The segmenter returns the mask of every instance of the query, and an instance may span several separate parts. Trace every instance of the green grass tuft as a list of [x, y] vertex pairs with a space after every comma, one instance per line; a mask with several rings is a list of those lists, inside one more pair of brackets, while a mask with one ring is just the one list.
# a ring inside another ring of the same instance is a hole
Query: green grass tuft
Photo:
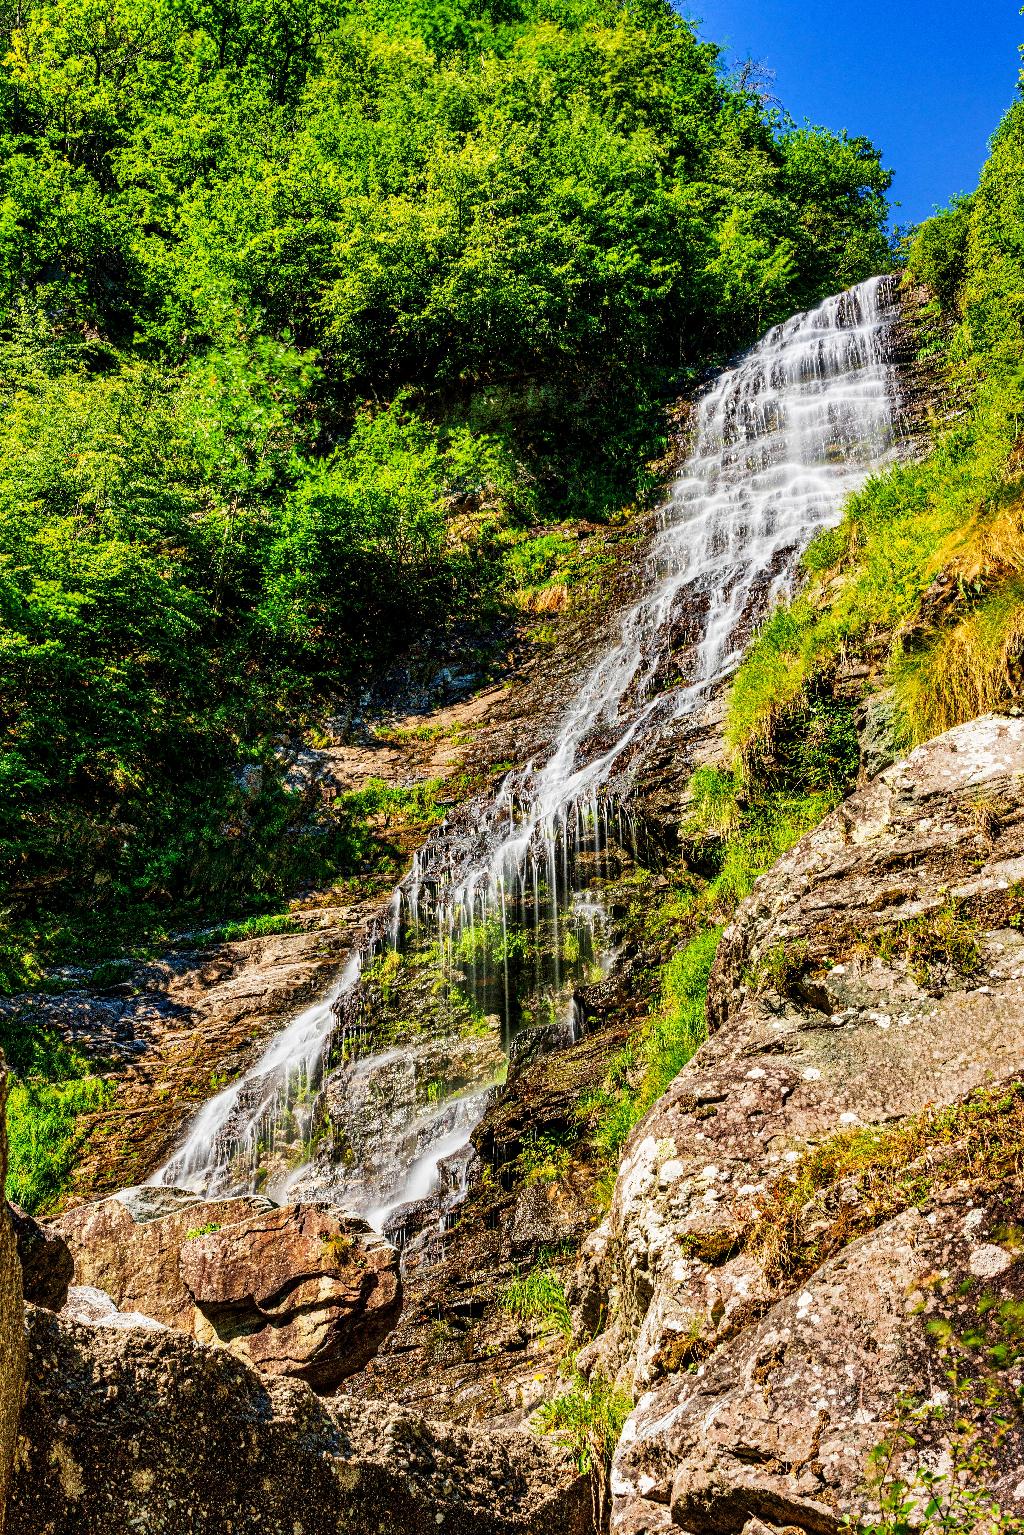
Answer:
[[577, 1373], [573, 1375], [569, 1389], [539, 1408], [534, 1419], [542, 1432], [559, 1436], [570, 1448], [578, 1470], [583, 1474], [606, 1475], [623, 1426], [632, 1406], [631, 1398], [596, 1372], [589, 1380]]
[[561, 1280], [551, 1268], [542, 1265], [514, 1278], [503, 1292], [500, 1303], [503, 1310], [520, 1320], [539, 1324], [542, 1330], [560, 1333], [566, 1340], [571, 1336], [572, 1327], [568, 1305]]

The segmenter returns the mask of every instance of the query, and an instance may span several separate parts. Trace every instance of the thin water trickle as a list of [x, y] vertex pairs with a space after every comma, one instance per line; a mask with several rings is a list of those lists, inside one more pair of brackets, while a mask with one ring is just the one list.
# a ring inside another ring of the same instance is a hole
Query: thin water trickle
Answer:
[[373, 1089], [386, 1100], [386, 1147], [354, 1167], [311, 1150], [312, 1109], [328, 1065], [359, 1050], [359, 1040], [339, 1038], [339, 1004], [358, 987], [362, 961], [406, 944], [436, 945], [449, 977], [457, 973], [471, 996], [497, 1001], [506, 1049], [516, 1027], [509, 958], [533, 967], [536, 995], [547, 999], [548, 1018], [574, 1039], [584, 1024], [573, 992], [589, 970], [605, 971], [610, 961], [606, 916], [592, 880], [577, 871], [585, 854], [606, 874], [612, 848], [634, 847], [636, 831], [626, 802], [608, 789], [639, 749], [696, 706], [735, 665], [751, 627], [790, 586], [798, 554], [817, 530], [836, 522], [844, 499], [898, 450], [898, 402], [889, 345], [897, 312], [894, 278], [869, 281], [775, 327], [732, 369], [722, 374], [695, 406], [691, 451], [659, 519], [644, 593], [621, 616], [616, 637], [582, 680], [546, 760], [510, 772], [490, 804], [474, 806], [474, 818], [438, 827], [419, 851], [363, 954], [353, 956], [329, 997], [292, 1021], [244, 1076], [204, 1105], [181, 1147], [150, 1180], [220, 1194], [258, 1187], [277, 1195], [322, 1193], [370, 1214], [379, 1226], [405, 1202], [430, 1194], [445, 1160], [465, 1144], [488, 1098], [486, 1077], [441, 1103], [425, 1101], [387, 1052], [371, 1053], [343, 1080], [352, 1096]]

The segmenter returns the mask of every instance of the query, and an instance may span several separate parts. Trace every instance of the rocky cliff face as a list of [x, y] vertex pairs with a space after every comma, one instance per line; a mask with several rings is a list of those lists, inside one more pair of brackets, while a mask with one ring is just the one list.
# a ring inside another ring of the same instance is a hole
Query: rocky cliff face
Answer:
[[847, 1247], [690, 1373], [686, 1371], [642, 1400], [626, 1426], [613, 1469], [613, 1531], [638, 1535], [678, 1529], [719, 1535], [781, 1525], [822, 1535], [842, 1529], [846, 1518], [877, 1521], [885, 1492], [904, 1480], [922, 1508], [929, 1500], [928, 1475], [944, 1508], [966, 1510], [973, 1495], [982, 1507], [1000, 1506], [1012, 1517], [1020, 1512], [1023, 1436], [1013, 1405], [1021, 1380], [1017, 1366], [992, 1381], [990, 1358], [1019, 1351], [1019, 1316], [1024, 1290], [1018, 1240], [1008, 1237], [1020, 1215], [1019, 1197], [938, 1182], [926, 1199]]
[[608, 1324], [582, 1355], [584, 1366], [615, 1375], [639, 1397], [615, 1462], [613, 1531], [740, 1530], [750, 1516], [816, 1531], [836, 1528], [844, 1512], [871, 1505], [865, 1457], [887, 1438], [907, 1392], [919, 1395], [921, 1447], [906, 1451], [907, 1469], [956, 1466], [956, 1408], [939, 1388], [953, 1356], [971, 1381], [973, 1436], [992, 1456], [984, 1482], [1011, 1501], [1024, 1495], [1012, 1469], [1020, 1448], [1015, 1432], [996, 1433], [983, 1400], [987, 1366], [978, 1343], [978, 1314], [1002, 1319], [987, 1344], [1009, 1368], [998, 1389], [1012, 1399], [1017, 1386], [1021, 1085], [1015, 1074], [1024, 1060], [1024, 899], [1024, 721], [989, 716], [929, 742], [856, 793], [759, 880], [723, 937], [708, 997], [712, 1036], [634, 1133], [625, 1151], [609, 1219], [591, 1240], [574, 1296], [580, 1317], [605, 1316]]
[[[24, 1384], [26, 1355], [23, 1319], [22, 1278], [11, 1217], [5, 1202], [0, 1198], [0, 1527], [3, 1522], [3, 1511], [14, 1452], [19, 1412]], [[4, 1114], [7, 1091], [7, 1071], [0, 1056], [0, 1189], [6, 1176], [7, 1164], [7, 1146]]]
[[[983, 1519], [1024, 1505], [1019, 1404], [1024, 1356], [1024, 1186], [1024, 720], [986, 717], [927, 744], [862, 787], [760, 879], [723, 936], [708, 995], [712, 1035], [628, 1141], [608, 1219], [588, 1240], [572, 1289], [582, 1370], [613, 1378], [635, 1398], [612, 1466], [612, 1535], [838, 1532], [846, 1516], [873, 1518], [898, 1483], [923, 1503], [936, 1487], [951, 1515]], [[558, 1339], [534, 1336], [502, 1312], [496, 1295], [505, 1279], [559, 1242], [585, 1238], [591, 1197], [585, 1158], [535, 1183], [513, 1174], [531, 1134], [562, 1127], [627, 1030], [622, 999], [594, 992], [595, 1028], [573, 1047], [526, 1057], [478, 1129], [468, 1202], [437, 1252], [408, 1247], [406, 1308], [395, 1326], [394, 1258], [369, 1268], [391, 1285], [378, 1312], [348, 1283], [335, 1248], [350, 1240], [369, 1262], [375, 1238], [345, 1229], [308, 1232], [301, 1207], [280, 1209], [259, 1198], [207, 1202], [174, 1190], [142, 1190], [66, 1212], [58, 1226], [76, 1255], [76, 1280], [109, 1290], [121, 1311], [75, 1311], [93, 1326], [31, 1309], [31, 1380], [6, 1535], [32, 1535], [57, 1520], [73, 1535], [143, 1516], [171, 1534], [239, 1528], [319, 1532], [586, 1531], [594, 1527], [590, 1490], [554, 1444], [508, 1428], [560, 1389]], [[325, 1356], [351, 1396], [317, 1399], [296, 1373], [323, 1388]], [[322, 1353], [324, 1319], [352, 1348]], [[245, 1357], [194, 1341], [219, 1334]], [[433, 1422], [432, 1401], [468, 1426]]]

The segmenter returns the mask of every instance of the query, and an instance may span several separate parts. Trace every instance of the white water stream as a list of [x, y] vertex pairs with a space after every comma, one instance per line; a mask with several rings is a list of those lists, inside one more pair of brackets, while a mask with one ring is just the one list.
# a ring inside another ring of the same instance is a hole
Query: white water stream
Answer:
[[[629, 807], [608, 788], [646, 743], [697, 705], [735, 665], [750, 627], [789, 586], [799, 553], [816, 531], [837, 521], [844, 499], [897, 451], [897, 388], [889, 355], [896, 312], [894, 278], [871, 280], [775, 328], [696, 403], [690, 455], [665, 506], [651, 552], [647, 590], [621, 616], [617, 637], [581, 682], [546, 760], [508, 774], [494, 800], [431, 834], [394, 896], [371, 945], [351, 958], [328, 998], [297, 1016], [241, 1078], [203, 1106], [181, 1146], [150, 1181], [221, 1194], [264, 1186], [272, 1195], [309, 1195], [325, 1189], [325, 1163], [309, 1149], [316, 1098], [339, 1027], [337, 1008], [358, 985], [363, 958], [403, 943], [403, 933], [436, 942], [450, 963], [464, 934], [489, 928], [502, 936], [506, 1034], [509, 1026], [508, 934], [532, 925], [536, 952], [549, 955], [568, 1031], [576, 1029], [575, 1008], [560, 972], [568, 934], [600, 953], [601, 901], [574, 882], [577, 855], [586, 852], [600, 860], [613, 840], [630, 841]], [[381, 1132], [392, 1141], [384, 1186], [368, 1187], [366, 1177], [333, 1165], [326, 1179], [331, 1199], [367, 1211], [378, 1225], [405, 1201], [422, 1198], [437, 1184], [439, 1164], [466, 1143], [487, 1099], [480, 1081], [473, 1091], [427, 1107], [410, 1096]], [[374, 1090], [399, 1065], [393, 1051], [366, 1058], [350, 1076], [353, 1092]], [[268, 1153], [282, 1136], [306, 1151], [288, 1173], [265, 1182]], [[667, 688], [662, 678], [678, 652], [682, 622], [690, 639], [683, 681]], [[478, 985], [474, 958], [465, 977], [471, 992]]]

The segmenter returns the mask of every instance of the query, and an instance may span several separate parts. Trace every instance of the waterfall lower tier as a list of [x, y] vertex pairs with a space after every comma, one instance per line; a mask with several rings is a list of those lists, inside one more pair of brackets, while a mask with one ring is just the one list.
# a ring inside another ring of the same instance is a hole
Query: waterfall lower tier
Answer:
[[[509, 772], [494, 798], [453, 816], [428, 838], [361, 953], [353, 956], [332, 993], [278, 1035], [248, 1073], [202, 1108], [182, 1145], [151, 1180], [221, 1193], [257, 1188], [279, 1196], [318, 1193], [394, 1224], [402, 1204], [428, 1196], [483, 1111], [513, 1036], [526, 1026], [567, 1042], [581, 1026], [573, 992], [608, 968], [614, 932], [601, 895], [611, 876], [636, 850], [638, 833], [622, 786], [646, 749], [705, 698], [735, 665], [747, 634], [791, 583], [800, 552], [816, 531], [837, 521], [845, 498], [899, 451], [899, 402], [891, 349], [897, 312], [895, 278], [869, 281], [777, 326], [697, 401], [691, 450], [662, 514], [649, 554], [642, 596], [621, 615], [615, 640], [581, 680], [546, 760]], [[414, 999], [411, 1015], [395, 1005], [395, 996]]]

